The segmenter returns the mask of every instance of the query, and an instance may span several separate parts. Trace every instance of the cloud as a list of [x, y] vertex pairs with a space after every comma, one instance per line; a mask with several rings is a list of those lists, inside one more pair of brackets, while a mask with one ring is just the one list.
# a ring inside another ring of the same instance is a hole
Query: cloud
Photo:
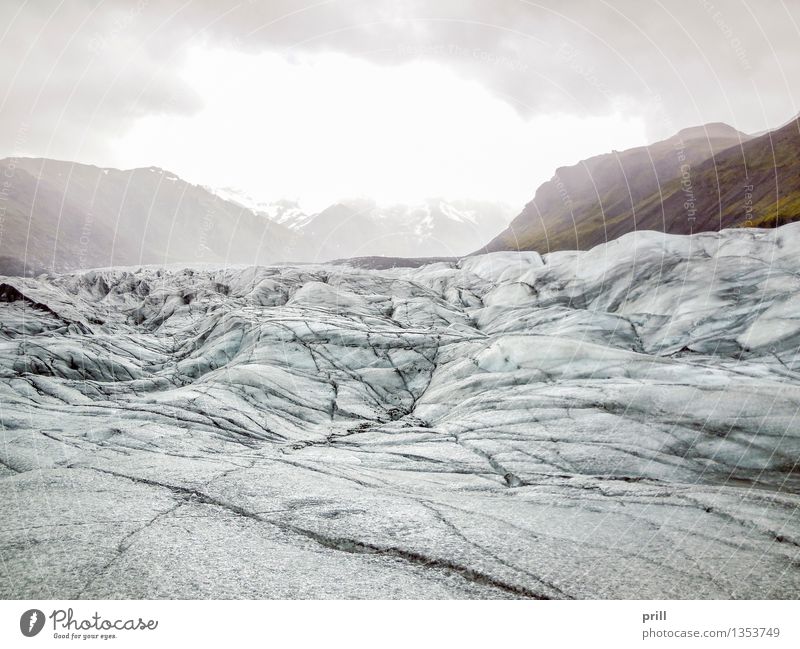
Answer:
[[531, 197], [537, 185], [551, 176], [555, 165], [568, 164], [593, 152], [644, 143], [643, 121], [638, 116], [617, 114], [593, 118], [554, 114], [525, 117], [477, 81], [466, 81], [447, 66], [422, 59], [388, 67], [336, 52], [298, 54], [292, 62], [273, 52], [251, 54], [223, 49], [197, 48], [191, 52], [182, 75], [204, 100], [203, 109], [190, 117], [167, 115], [146, 117], [117, 142], [118, 166], [148, 166], [155, 150], [163, 157], [158, 163], [186, 178], [214, 186], [234, 186], [261, 200], [274, 200], [288, 196], [300, 198], [307, 209], [322, 209], [344, 196], [367, 194], [381, 202], [412, 201], [428, 197], [501, 199], [520, 209]]
[[[6, 93], [0, 112], [5, 127], [0, 134], [0, 149], [9, 154], [15, 148], [47, 155], [78, 158], [104, 155], [111, 137], [127, 130], [143, 115], [163, 114], [190, 115], [202, 109], [203, 100], [175, 73], [193, 46], [219, 47], [255, 54], [269, 51], [289, 58], [310, 53], [336, 52], [384, 66], [400, 66], [417, 59], [442, 64], [464, 79], [478, 82], [525, 117], [563, 111], [578, 116], [607, 115], [619, 109], [647, 115], [650, 138], [664, 137], [687, 125], [723, 120], [749, 132], [777, 125], [799, 111], [795, 79], [800, 78], [800, 58], [796, 56], [800, 6], [783, 1], [768, 3], [725, 0], [672, 3], [649, 0], [598, 1], [452, 0], [253, 0], [229, 4], [215, 0], [74, 1], [50, 8], [42, 2], [3, 7], [10, 21], [1, 41], [0, 78]], [[24, 146], [18, 146], [20, 124], [27, 133]]]
[[[98, 2], [93, 5], [77, 3], [63, 3], [51, 12], [41, 3], [27, 3], [16, 11], [3, 7], [6, 14], [13, 17], [0, 41], [0, 86], [5, 91], [0, 96], [0, 113], [4, 126], [0, 131], [0, 150], [5, 154], [27, 153], [80, 159], [108, 155], [108, 137], [132, 126], [139, 116], [164, 112], [189, 114], [201, 107], [199, 97], [173, 72], [172, 65], [181, 59], [183, 48], [177, 44], [164, 49], [157, 31], [148, 32], [145, 14], [131, 13], [131, 9], [105, 8]], [[148, 43], [148, 33], [156, 38]]]

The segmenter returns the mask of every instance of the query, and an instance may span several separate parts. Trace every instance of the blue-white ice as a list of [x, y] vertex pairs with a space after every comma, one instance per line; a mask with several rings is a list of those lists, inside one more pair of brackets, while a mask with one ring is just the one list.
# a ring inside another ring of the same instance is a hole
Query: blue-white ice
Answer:
[[773, 230], [741, 230], [684, 237], [641, 232], [586, 252], [498, 253], [412, 269], [373, 271], [337, 266], [268, 267], [209, 270], [106, 270], [32, 279], [0, 278], [0, 595], [6, 598], [295, 597], [794, 598], [800, 594], [799, 424], [800, 394], [800, 224]]

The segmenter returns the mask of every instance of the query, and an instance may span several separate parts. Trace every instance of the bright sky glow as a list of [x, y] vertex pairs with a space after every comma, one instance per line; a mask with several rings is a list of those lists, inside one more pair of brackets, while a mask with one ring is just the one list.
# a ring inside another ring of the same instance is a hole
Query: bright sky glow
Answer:
[[511, 105], [476, 82], [464, 80], [442, 65], [421, 61], [395, 66], [383, 66], [335, 53], [286, 58], [273, 52], [256, 55], [226, 50], [192, 49], [181, 75], [204, 100], [204, 107], [192, 116], [148, 115], [115, 142], [115, 166], [127, 168], [154, 164], [168, 169], [193, 182], [212, 186], [238, 188], [260, 201], [296, 197], [307, 210], [319, 210], [340, 198], [359, 195], [369, 196], [383, 203], [408, 202], [432, 196], [499, 200], [518, 208], [532, 198], [538, 185], [551, 177], [556, 168], [596, 154], [646, 144], [644, 119], [640, 115], [616, 113], [590, 119], [553, 113], [525, 120]]

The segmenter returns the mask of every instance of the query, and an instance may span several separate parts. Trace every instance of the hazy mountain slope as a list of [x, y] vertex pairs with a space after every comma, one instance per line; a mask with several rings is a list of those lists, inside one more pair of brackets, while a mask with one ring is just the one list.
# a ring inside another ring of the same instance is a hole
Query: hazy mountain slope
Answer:
[[[664, 189], [663, 210], [666, 214], [680, 213], [685, 202], [690, 198], [694, 199], [697, 220], [694, 231], [712, 231], [727, 227], [773, 227], [800, 219], [800, 121], [795, 119], [779, 129], [748, 141], [741, 147], [730, 148], [697, 166], [691, 173], [691, 188], [687, 193], [678, 181], [674, 181]], [[660, 206], [651, 201], [640, 206], [642, 222], [653, 223], [661, 211]]]
[[141, 264], [223, 262], [234, 264], [262, 264], [280, 261], [324, 261], [354, 256], [431, 257], [467, 254], [508, 223], [508, 209], [499, 203], [432, 199], [419, 204], [380, 206], [369, 200], [351, 200], [339, 202], [316, 214], [305, 214], [295, 202], [285, 201], [250, 206], [232, 190], [214, 190], [185, 182], [173, 173], [154, 167], [123, 171], [33, 157], [0, 160], [0, 176], [6, 183], [0, 187], [0, 273], [29, 274], [41, 271]]
[[372, 204], [365, 202], [335, 203], [314, 216], [308, 223], [299, 230], [309, 258], [314, 261], [324, 261], [358, 254], [358, 250], [366, 246], [374, 247], [375, 241], [383, 235], [379, 223], [373, 219], [371, 214]]
[[259, 201], [241, 190], [229, 187], [208, 188], [209, 190], [224, 199], [263, 215], [273, 221], [293, 230], [299, 229], [308, 223], [315, 215], [306, 213], [295, 200], [283, 199], [269, 202]]
[[649, 229], [687, 234], [692, 228], [685, 209], [681, 210], [670, 204], [670, 210], [662, 214], [660, 210], [660, 196], [674, 196], [684, 174], [694, 175], [696, 168], [713, 154], [717, 154], [748, 141], [749, 137], [724, 124], [717, 123], [683, 130], [671, 138], [648, 146], [596, 156], [572, 166], [559, 168], [553, 178], [539, 187], [534, 198], [506, 229], [486, 246], [483, 251], [510, 250], [535, 250], [586, 249], [636, 229]]
[[474, 250], [507, 224], [511, 217], [510, 207], [500, 202], [464, 199], [450, 200], [431, 198], [414, 203], [379, 203], [367, 197], [343, 199], [316, 213], [306, 213], [295, 200], [260, 202], [243, 192], [230, 188], [220, 188], [213, 190], [222, 197], [249, 208], [277, 223], [287, 227], [299, 235], [294, 260], [315, 262], [337, 260], [347, 258], [386, 257], [411, 259], [462, 256]]
[[382, 256], [415, 258], [426, 257], [457, 256], [467, 254], [508, 223], [508, 208], [502, 204], [486, 201], [464, 200], [447, 201], [439, 198], [432, 198], [416, 204], [379, 205], [367, 199], [343, 201], [322, 211], [296, 230], [302, 235], [302, 244], [312, 262], [352, 257]]
[[5, 599], [269, 598], [796, 598], [800, 589], [800, 475], [796, 467], [800, 451], [800, 223], [769, 230], [732, 230], [689, 237], [639, 231], [587, 252], [502, 252], [416, 268], [373, 271], [327, 265], [171, 270], [121, 269], [0, 280], [0, 596]]
[[0, 234], [0, 257], [15, 260], [29, 269], [53, 269], [175, 262], [195, 262], [264, 263], [287, 259], [295, 237], [288, 229], [197, 186], [189, 184], [169, 172], [156, 168], [145, 168], [123, 171], [45, 159], [18, 158], [0, 160], [0, 177], [6, 179], [3, 228]]

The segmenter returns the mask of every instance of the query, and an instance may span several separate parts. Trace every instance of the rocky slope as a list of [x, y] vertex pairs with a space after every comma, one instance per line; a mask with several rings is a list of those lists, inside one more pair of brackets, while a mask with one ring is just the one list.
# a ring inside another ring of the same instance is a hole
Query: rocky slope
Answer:
[[0, 161], [0, 273], [23, 275], [88, 268], [168, 263], [263, 264], [291, 261], [318, 262], [354, 256], [428, 257], [466, 255], [506, 225], [511, 217], [507, 206], [493, 202], [431, 199], [418, 204], [379, 206], [372, 200], [341, 201], [316, 214], [306, 214], [291, 200], [259, 205], [228, 189], [215, 190], [185, 182], [173, 173], [156, 167], [122, 170], [37, 158], [8, 158]]
[[499, 253], [414, 268], [372, 270], [330, 265], [86, 272], [28, 279], [0, 278], [0, 596], [7, 598], [311, 597], [518, 598], [796, 598], [800, 591], [798, 491], [800, 380], [800, 224], [769, 230], [740, 230], [686, 237], [640, 232], [585, 252]]
[[200, 186], [189, 184], [168, 171], [154, 167], [123, 171], [55, 160], [31, 158], [7, 158], [0, 161], [0, 208], [3, 217], [0, 232], [0, 273], [31, 274], [44, 270], [59, 271], [81, 268], [177, 262], [192, 263], [272, 263], [290, 258], [296, 237], [290, 230], [232, 202], [222, 199]]
[[672, 138], [649, 146], [599, 156], [570, 167], [558, 169], [554, 178], [540, 187], [535, 197], [509, 227], [488, 244], [482, 251], [587, 249], [631, 231], [648, 229], [680, 234], [717, 230], [728, 227], [772, 227], [800, 218], [800, 127], [796, 118], [777, 130], [752, 138], [720, 123], [683, 130]]

